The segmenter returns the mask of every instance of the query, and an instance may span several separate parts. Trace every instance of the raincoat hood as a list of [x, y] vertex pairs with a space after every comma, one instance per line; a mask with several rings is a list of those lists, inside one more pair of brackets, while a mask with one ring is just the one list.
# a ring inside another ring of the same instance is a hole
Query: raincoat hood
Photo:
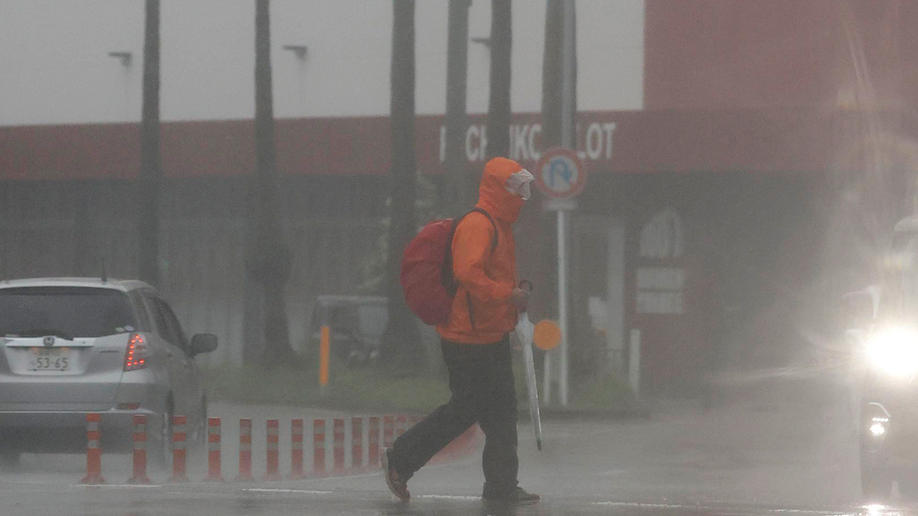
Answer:
[[517, 219], [524, 202], [523, 198], [508, 191], [506, 187], [508, 179], [515, 173], [520, 172], [524, 168], [516, 162], [506, 158], [496, 157], [487, 162], [484, 168], [480, 185], [478, 206], [486, 211], [494, 217], [509, 223], [514, 223]]

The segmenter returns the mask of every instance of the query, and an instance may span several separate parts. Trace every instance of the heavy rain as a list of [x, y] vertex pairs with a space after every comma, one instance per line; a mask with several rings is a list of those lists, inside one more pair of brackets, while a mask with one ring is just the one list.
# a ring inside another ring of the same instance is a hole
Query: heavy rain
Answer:
[[877, 515], [918, 513], [918, 30], [918, 1], [899, 0], [0, 0], [0, 516], [467, 514]]

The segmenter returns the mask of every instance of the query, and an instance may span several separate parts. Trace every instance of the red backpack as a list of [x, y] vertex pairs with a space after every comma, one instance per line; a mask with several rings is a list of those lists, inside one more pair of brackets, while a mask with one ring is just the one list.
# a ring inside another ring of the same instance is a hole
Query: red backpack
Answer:
[[456, 228], [463, 218], [474, 211], [486, 216], [494, 228], [491, 250], [495, 250], [497, 246], [497, 227], [491, 215], [481, 208], [475, 208], [458, 219], [446, 219], [433, 221], [425, 225], [406, 247], [403, 257], [400, 278], [407, 305], [427, 325], [439, 325], [447, 323], [458, 286], [453, 278], [452, 243]]

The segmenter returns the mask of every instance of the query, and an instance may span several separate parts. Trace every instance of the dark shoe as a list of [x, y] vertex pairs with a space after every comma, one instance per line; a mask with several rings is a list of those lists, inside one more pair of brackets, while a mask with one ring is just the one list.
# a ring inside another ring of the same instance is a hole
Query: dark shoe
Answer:
[[492, 503], [503, 503], [525, 505], [538, 503], [541, 499], [540, 495], [527, 492], [522, 487], [516, 487], [516, 489], [505, 495], [496, 497], [485, 496], [481, 497], [487, 502]]
[[407, 488], [407, 482], [401, 479], [400, 475], [389, 465], [389, 455], [392, 451], [387, 447], [381, 457], [381, 463], [385, 476], [388, 487], [392, 493], [402, 501], [406, 502], [410, 500], [410, 494]]

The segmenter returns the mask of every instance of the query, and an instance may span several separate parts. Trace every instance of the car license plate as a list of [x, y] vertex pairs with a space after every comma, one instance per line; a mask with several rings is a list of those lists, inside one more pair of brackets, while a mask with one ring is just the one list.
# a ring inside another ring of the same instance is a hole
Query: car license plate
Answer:
[[72, 362], [71, 351], [69, 348], [31, 348], [31, 353], [29, 357], [29, 371], [68, 371]]

